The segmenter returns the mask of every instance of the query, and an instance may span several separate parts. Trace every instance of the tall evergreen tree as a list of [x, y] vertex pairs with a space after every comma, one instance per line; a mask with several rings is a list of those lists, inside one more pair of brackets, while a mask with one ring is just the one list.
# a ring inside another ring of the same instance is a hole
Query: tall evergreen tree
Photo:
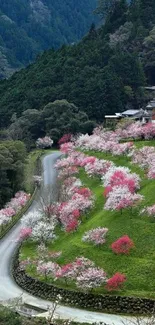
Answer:
[[114, 4], [112, 8], [111, 7], [111, 12], [109, 16], [107, 16], [107, 20], [105, 26], [109, 27], [107, 31], [113, 32], [126, 22], [127, 18], [127, 15], [128, 5], [126, 0], [116, 0]]
[[151, 29], [153, 25], [155, 22], [155, 1], [153, 0], [139, 0], [140, 2], [140, 16], [143, 24], [146, 28]]

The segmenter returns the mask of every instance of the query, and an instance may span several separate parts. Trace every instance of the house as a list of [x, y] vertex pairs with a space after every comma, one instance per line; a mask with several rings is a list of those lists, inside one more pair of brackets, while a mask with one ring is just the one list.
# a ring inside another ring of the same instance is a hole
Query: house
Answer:
[[154, 99], [150, 101], [146, 107], [146, 109], [150, 115], [151, 117], [151, 119], [154, 123], [155, 121], [155, 99]]
[[141, 110], [132, 109], [128, 109], [130, 110], [127, 110], [121, 113], [121, 116], [126, 118], [137, 119], [141, 118], [143, 114], [143, 110], [139, 109]]
[[134, 109], [130, 109], [120, 113], [115, 113], [115, 115], [107, 115], [105, 116], [106, 124], [107, 127], [112, 125], [112, 126], [116, 125], [116, 124], [120, 119], [127, 118], [132, 119], [134, 121], [142, 121], [144, 123], [151, 121], [152, 117], [152, 112], [151, 108], [150, 110], [145, 109], [147, 110], [140, 109], [138, 110]]

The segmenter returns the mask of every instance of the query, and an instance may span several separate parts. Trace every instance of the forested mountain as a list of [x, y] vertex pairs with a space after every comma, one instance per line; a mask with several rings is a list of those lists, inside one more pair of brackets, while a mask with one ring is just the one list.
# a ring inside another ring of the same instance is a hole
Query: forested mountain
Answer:
[[[102, 122], [105, 114], [113, 113], [124, 110], [126, 108], [137, 108], [143, 106], [146, 100], [145, 96], [144, 87], [147, 82], [151, 84], [155, 83], [155, 58], [154, 54], [155, 42], [155, 5], [154, 0], [145, 1], [143, 0], [132, 0], [130, 5], [126, 0], [99, 0], [98, 12], [105, 22], [101, 28], [97, 29], [92, 25], [89, 32], [80, 43], [71, 46], [66, 45], [58, 50], [49, 50], [39, 57], [35, 63], [15, 74], [11, 78], [0, 83], [0, 119], [1, 127], [5, 127], [22, 115], [22, 112], [30, 109], [42, 110], [49, 103], [58, 100], [66, 99], [69, 103], [74, 103], [79, 110], [85, 112], [90, 120], [94, 120], [98, 122]], [[17, 115], [11, 118], [14, 113]]]
[[37, 55], [42, 51], [53, 47], [57, 48], [64, 44], [72, 43], [82, 38], [82, 37], [88, 30], [95, 18], [93, 12], [96, 6], [96, 0], [90, 0], [86, 1], [82, 0], [21, 0], [1, 0], [0, 3], [0, 77], [1, 79], [9, 76], [15, 70], [23, 67], [33, 61]]

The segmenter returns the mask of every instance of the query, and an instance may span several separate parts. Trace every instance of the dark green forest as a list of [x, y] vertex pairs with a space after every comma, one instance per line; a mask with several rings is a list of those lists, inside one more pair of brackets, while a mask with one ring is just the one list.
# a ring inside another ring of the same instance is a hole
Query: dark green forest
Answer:
[[20, 191], [23, 187], [24, 175], [24, 168], [26, 161], [26, 149], [24, 144], [20, 141], [4, 141], [0, 143], [0, 208], [2, 208], [4, 204], [10, 200], [19, 189]]
[[95, 126], [95, 122], [90, 120], [85, 112], [79, 110], [74, 104], [70, 103], [65, 100], [57, 100], [52, 103], [47, 104], [42, 110], [30, 109], [27, 110], [22, 113], [21, 117], [17, 118], [15, 113], [12, 119], [12, 123], [6, 132], [2, 132], [1, 137], [8, 137], [14, 140], [21, 139], [26, 145], [29, 150], [34, 147], [36, 139], [43, 136], [47, 134], [54, 140], [54, 145], [56, 145], [58, 141], [65, 133], [69, 133], [74, 134], [82, 132], [83, 133], [91, 133]]
[[[9, 80], [0, 81], [0, 118], [1, 128], [7, 127], [13, 122], [22, 116], [23, 112], [30, 110], [42, 111], [47, 104], [52, 103], [56, 100], [66, 100], [70, 103], [74, 104], [80, 112], [84, 112], [89, 120], [99, 123], [103, 122], [105, 114], [111, 114], [122, 111], [126, 108], [139, 108], [146, 104], [147, 98], [143, 87], [148, 84], [154, 84], [155, 80], [155, 61], [154, 57], [155, 33], [155, 5], [154, 1], [132, 0], [130, 4], [125, 0], [99, 0], [96, 12], [105, 22], [100, 28], [95, 28], [93, 23], [88, 33], [78, 44], [72, 45], [64, 45], [58, 50], [53, 49], [45, 52], [37, 59], [35, 63], [28, 66], [27, 68], [15, 73]], [[49, 132], [51, 127], [47, 127], [45, 122], [40, 132]], [[33, 139], [39, 135], [37, 131], [33, 133]], [[55, 128], [59, 130], [60, 126], [56, 123]], [[51, 108], [51, 120], [53, 112]]]
[[76, 42], [82, 38], [84, 34], [88, 31], [91, 24], [96, 19], [92, 12], [95, 9], [97, 0], [90, 0], [86, 1], [82, 0], [75, 1], [75, 0], [28, 0], [1, 0], [0, 3], [0, 79], [7, 78], [15, 71], [27, 65], [34, 60], [39, 53], [50, 48], [58, 48], [63, 44], [70, 44]]

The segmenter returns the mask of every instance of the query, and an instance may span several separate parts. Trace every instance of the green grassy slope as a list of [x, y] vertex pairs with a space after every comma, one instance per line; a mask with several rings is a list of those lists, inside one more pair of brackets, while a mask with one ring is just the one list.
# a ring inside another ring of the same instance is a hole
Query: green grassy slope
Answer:
[[[124, 213], [107, 211], [103, 210], [104, 203], [103, 192], [103, 188], [99, 179], [95, 178], [88, 178], [84, 171], [81, 168], [79, 175], [84, 185], [88, 186], [93, 192], [96, 199], [94, 208], [88, 215], [82, 217], [82, 222], [76, 233], [70, 234], [66, 234], [59, 230], [58, 231], [59, 238], [51, 245], [49, 245], [51, 250], [62, 250], [62, 255], [58, 262], [63, 264], [74, 260], [75, 257], [82, 255], [94, 261], [96, 265], [102, 267], [107, 273], [109, 277], [116, 272], [124, 273], [127, 277], [127, 281], [122, 291], [116, 292], [119, 294], [131, 296], [150, 297], [155, 298], [154, 287], [155, 289], [155, 221], [149, 217], [140, 215], [139, 212], [142, 206], [155, 204], [155, 196], [154, 192], [155, 182], [154, 180], [148, 180], [141, 169], [137, 166], [131, 164], [129, 158], [123, 156], [119, 157], [115, 157], [101, 153], [89, 152], [89, 154], [94, 155], [100, 158], [108, 159], [112, 161], [117, 165], [121, 165], [129, 167], [134, 172], [138, 173], [142, 179], [140, 193], [144, 196], [144, 200], [139, 208], [134, 208], [132, 212], [129, 208], [122, 212]], [[91, 244], [85, 243], [81, 241], [84, 232], [98, 226], [107, 227], [109, 230], [106, 242], [102, 247], [96, 247]], [[126, 234], [135, 242], [135, 247], [132, 251], [129, 256], [115, 255], [110, 248], [111, 242]], [[35, 244], [31, 242], [26, 242], [22, 248], [22, 258], [32, 255], [35, 256]], [[106, 293], [106, 291], [102, 288], [95, 290], [94, 292]], [[65, 282], [56, 282], [54, 283], [65, 287]], [[36, 276], [34, 269], [29, 269], [30, 273]], [[144, 145], [143, 143], [137, 142], [138, 146]], [[74, 284], [70, 284], [69, 288], [74, 288]], [[145, 142], [146, 145], [155, 143]]]

